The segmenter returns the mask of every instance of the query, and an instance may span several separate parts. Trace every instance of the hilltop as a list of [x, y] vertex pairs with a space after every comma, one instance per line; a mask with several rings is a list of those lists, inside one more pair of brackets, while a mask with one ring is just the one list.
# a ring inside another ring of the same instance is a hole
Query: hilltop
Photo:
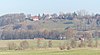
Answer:
[[71, 28], [78, 31], [83, 31], [96, 30], [100, 30], [100, 14], [90, 15], [82, 14], [78, 14], [74, 12], [75, 13], [68, 13], [64, 14], [64, 13], [57, 15], [56, 13], [52, 14], [44, 14], [40, 15], [40, 14], [36, 16], [32, 16], [31, 14], [26, 15], [23, 13], [7, 14], [6, 14], [2, 16], [0, 16], [0, 39], [28, 39], [39, 38], [54, 39], [58, 39], [62, 36], [61, 35], [65, 36], [65, 32], [66, 32], [68, 28]]

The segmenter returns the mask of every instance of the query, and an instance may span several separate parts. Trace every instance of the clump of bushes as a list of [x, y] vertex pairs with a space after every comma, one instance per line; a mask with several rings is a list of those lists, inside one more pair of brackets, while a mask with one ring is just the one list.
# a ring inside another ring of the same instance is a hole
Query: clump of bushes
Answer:
[[88, 47], [93, 47], [93, 43], [92, 40], [88, 42]]
[[22, 41], [20, 44], [20, 48], [22, 49], [26, 49], [29, 48], [29, 43], [26, 41]]
[[8, 50], [16, 50], [17, 46], [16, 43], [12, 42], [10, 43], [8, 43]]
[[70, 50], [72, 48], [69, 46], [67, 46], [67, 50]]
[[67, 46], [63, 45], [58, 47], [60, 48], [58, 49], [62, 50], [66, 50], [64, 49], [69, 50], [71, 49], [71, 46]]
[[59, 46], [59, 49], [62, 50], [66, 49], [66, 47], [64, 46]]
[[[73, 39], [72, 38], [70, 45], [72, 48], [75, 48], [77, 44], [75, 40]], [[68, 46], [68, 48], [69, 48], [69, 47]]]
[[51, 49], [52, 45], [52, 41], [50, 41], [52, 40], [48, 41], [48, 47], [50, 47]]

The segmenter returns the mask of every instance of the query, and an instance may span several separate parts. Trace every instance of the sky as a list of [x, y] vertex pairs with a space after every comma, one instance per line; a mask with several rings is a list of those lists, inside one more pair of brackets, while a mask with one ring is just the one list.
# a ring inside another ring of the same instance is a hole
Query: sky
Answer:
[[85, 10], [92, 13], [100, 13], [100, 0], [0, 0], [0, 15], [11, 13], [20, 13], [31, 14], [36, 15], [40, 13], [40, 14], [45, 13], [54, 13], [67, 12], [65, 13], [69, 12], [73, 12], [79, 10]]

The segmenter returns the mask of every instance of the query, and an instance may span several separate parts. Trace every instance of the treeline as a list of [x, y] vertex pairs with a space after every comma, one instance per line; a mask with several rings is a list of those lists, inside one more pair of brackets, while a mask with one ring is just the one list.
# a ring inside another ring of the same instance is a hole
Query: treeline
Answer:
[[11, 24], [15, 24], [25, 21], [25, 17], [27, 16], [23, 13], [17, 13], [13, 14], [8, 14], [1, 16], [0, 17], [0, 26], [3, 26]]
[[25, 30], [3, 30], [1, 35], [0, 38], [2, 40], [8, 40], [21, 39], [30, 39], [39, 38], [52, 39], [61, 39], [59, 38], [61, 33], [60, 33], [57, 31], [42, 31], [44, 32], [39, 31]]
[[56, 30], [52, 30], [50, 31], [46, 30], [40, 31], [26, 30], [3, 30], [0, 34], [0, 39], [3, 40], [8, 40], [21, 39], [28, 39], [41, 38], [47, 39], [58, 40], [65, 40], [63, 39], [67, 40], [65, 39], [75, 38], [77, 41], [77, 39], [82, 37], [88, 39], [90, 39], [88, 37], [96, 38], [100, 38], [100, 32], [93, 32], [93, 33], [88, 31], [84, 32], [79, 32], [73, 29], [69, 28], [64, 32], [60, 32]]

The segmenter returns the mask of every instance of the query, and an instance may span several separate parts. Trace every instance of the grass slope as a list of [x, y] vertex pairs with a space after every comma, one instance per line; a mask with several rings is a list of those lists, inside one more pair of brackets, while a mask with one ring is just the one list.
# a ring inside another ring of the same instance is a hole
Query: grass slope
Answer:
[[75, 50], [71, 50], [67, 51], [66, 49], [66, 51], [62, 51], [55, 49], [57, 50], [51, 49], [47, 50], [31, 50], [17, 51], [2, 51], [1, 50], [0, 55], [100, 55], [100, 50], [94, 50], [92, 49], [93, 50], [89, 49], [83, 49]]

